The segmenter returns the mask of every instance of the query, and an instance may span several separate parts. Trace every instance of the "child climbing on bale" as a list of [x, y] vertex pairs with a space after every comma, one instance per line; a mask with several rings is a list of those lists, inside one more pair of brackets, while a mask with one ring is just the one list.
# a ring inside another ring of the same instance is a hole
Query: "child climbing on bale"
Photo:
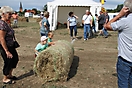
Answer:
[[52, 41], [53, 35], [54, 34], [50, 31], [48, 34], [48, 41], [47, 39], [48, 46], [54, 45], [56, 43]]
[[40, 40], [40, 44], [39, 42], [35, 48], [35, 57], [42, 51], [46, 49], [48, 47], [47, 38], [46, 36], [42, 36]]

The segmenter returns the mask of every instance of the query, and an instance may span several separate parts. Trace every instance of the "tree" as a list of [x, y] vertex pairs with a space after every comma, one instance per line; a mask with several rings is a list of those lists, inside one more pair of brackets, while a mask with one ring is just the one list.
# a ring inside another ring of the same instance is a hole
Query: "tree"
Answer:
[[46, 11], [47, 11], [47, 5], [48, 4], [44, 5], [43, 10]]
[[117, 6], [116, 11], [117, 12], [121, 12], [119, 11], [123, 8], [123, 4], [121, 4]]
[[24, 9], [23, 13], [24, 11], [24, 13], [27, 12], [27, 9]]
[[35, 8], [31, 9], [35, 12], [35, 15], [38, 14], [37, 11], [37, 9]]
[[110, 13], [112, 13], [121, 12], [119, 11], [123, 8], [123, 4], [119, 4], [119, 6], [118, 4], [116, 9], [108, 9], [106, 10]]

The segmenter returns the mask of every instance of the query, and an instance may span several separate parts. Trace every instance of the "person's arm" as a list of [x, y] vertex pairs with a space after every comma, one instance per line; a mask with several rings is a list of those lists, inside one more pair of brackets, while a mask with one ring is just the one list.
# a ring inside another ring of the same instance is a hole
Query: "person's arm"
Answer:
[[84, 24], [84, 20], [82, 20], [83, 25]]
[[100, 21], [101, 17], [100, 15], [98, 18], [98, 21]]
[[34, 51], [36, 52], [34, 53], [38, 55], [39, 54], [38, 50], [35, 49]]
[[40, 27], [42, 27], [41, 21], [42, 22], [41, 20], [39, 23]]
[[120, 20], [118, 19], [124, 16], [128, 13], [129, 10], [128, 7], [123, 7], [122, 9], [116, 17], [115, 17], [106, 24], [103, 26], [108, 30], [113, 30], [111, 26], [111, 23], [116, 22], [114, 21]]
[[78, 19], [78, 16], [74, 15], [75, 18]]
[[48, 46], [54, 45], [56, 43], [54, 42], [48, 42]]
[[108, 22], [108, 18], [106, 18], [105, 24], [109, 23]]
[[96, 20], [97, 22], [99, 20], [97, 15]]
[[37, 55], [40, 53], [39, 50], [40, 48], [39, 43], [38, 43], [34, 50]]
[[93, 20], [92, 16], [90, 16], [90, 22], [91, 28], [93, 25], [92, 24]]
[[17, 14], [17, 21], [19, 17]]
[[67, 21], [67, 29], [69, 29], [70, 23], [71, 22]]
[[7, 58], [12, 58], [13, 56], [8, 50], [5, 39], [6, 32], [1, 30], [0, 31], [0, 43], [5, 51], [6, 52]]
[[82, 24], [84, 24], [85, 18], [85, 14], [82, 19]]
[[44, 25], [48, 31], [49, 28], [46, 23], [45, 21], [44, 24]]

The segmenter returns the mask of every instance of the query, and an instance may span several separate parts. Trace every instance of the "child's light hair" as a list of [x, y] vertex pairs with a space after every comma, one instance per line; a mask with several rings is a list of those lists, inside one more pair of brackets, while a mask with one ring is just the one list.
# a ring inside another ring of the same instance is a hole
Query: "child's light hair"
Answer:
[[49, 16], [49, 12], [45, 11], [44, 13], [44, 17], [45, 17]]
[[53, 32], [51, 30], [48, 34], [48, 36], [53, 35]]

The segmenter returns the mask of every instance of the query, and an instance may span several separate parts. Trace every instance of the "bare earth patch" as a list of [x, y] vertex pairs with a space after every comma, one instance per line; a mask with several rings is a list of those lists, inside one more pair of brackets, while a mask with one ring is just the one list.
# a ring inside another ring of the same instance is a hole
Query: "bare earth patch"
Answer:
[[[3, 88], [117, 88], [116, 66], [117, 56], [117, 32], [108, 32], [112, 35], [107, 38], [105, 38], [101, 36], [96, 36], [93, 38], [86, 41], [83, 40], [83, 30], [82, 28], [78, 28], [78, 37], [79, 39], [73, 42], [75, 52], [72, 66], [70, 72], [68, 81], [64, 82], [51, 82], [44, 84], [42, 79], [34, 75], [33, 71], [34, 59], [35, 61], [34, 54], [34, 49], [36, 45], [39, 41], [40, 40], [39, 27], [38, 23], [32, 22], [29, 23], [19, 22], [19, 27], [15, 29], [14, 29], [16, 33], [16, 37], [21, 47], [17, 49], [19, 56], [20, 61], [19, 62], [17, 67], [14, 71], [14, 75], [15, 75], [20, 79], [18, 80], [17, 80], [15, 84], [9, 85], [4, 85], [2, 82], [2, 75], [3, 61], [1, 57], [0, 61], [1, 65], [0, 75], [1, 73], [0, 79], [1, 79], [0, 83], [0, 87]], [[67, 29], [63, 28], [64, 29], [59, 29], [55, 31], [54, 32], [54, 36], [53, 41], [60, 40], [66, 40], [70, 42], [71, 42], [68, 31]]]

